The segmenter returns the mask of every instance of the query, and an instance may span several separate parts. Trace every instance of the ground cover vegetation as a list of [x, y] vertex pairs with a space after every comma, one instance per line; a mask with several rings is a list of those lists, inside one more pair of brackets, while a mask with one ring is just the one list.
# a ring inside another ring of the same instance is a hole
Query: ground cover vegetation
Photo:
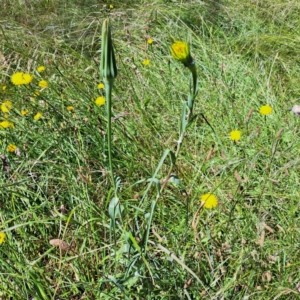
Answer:
[[[141, 1], [49, 0], [32, 1], [2, 0], [0, 14], [0, 123], [2, 172], [0, 178], [0, 298], [5, 299], [297, 299], [300, 293], [299, 248], [299, 121], [297, 108], [290, 109], [300, 102], [300, 22], [300, 4], [298, 0]], [[111, 96], [111, 120], [107, 115], [107, 96], [104, 78], [100, 76], [101, 28], [105, 18], [110, 19], [117, 69]], [[197, 89], [190, 80], [191, 67], [184, 57], [189, 52], [197, 69]], [[111, 148], [108, 147], [107, 124], [111, 123]]]

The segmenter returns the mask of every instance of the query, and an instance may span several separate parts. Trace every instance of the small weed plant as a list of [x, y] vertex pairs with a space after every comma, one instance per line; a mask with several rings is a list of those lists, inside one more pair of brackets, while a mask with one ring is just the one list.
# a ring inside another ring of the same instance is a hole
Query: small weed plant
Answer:
[[289, 299], [298, 299], [300, 295], [299, 189], [299, 132], [300, 76], [299, 21], [300, 6], [297, 0], [215, 1], [101, 1], [4, 1], [0, 14], [0, 153], [2, 174], [0, 180], [0, 299]]

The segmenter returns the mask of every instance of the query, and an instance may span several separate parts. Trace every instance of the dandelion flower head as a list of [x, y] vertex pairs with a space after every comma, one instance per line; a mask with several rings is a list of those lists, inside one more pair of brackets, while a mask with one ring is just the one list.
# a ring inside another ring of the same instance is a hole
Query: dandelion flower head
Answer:
[[150, 60], [148, 59], [145, 60], [141, 63], [145, 66], [148, 66], [150, 64]]
[[34, 121], [35, 119], [36, 121], [40, 119], [42, 117], [42, 113], [38, 112], [34, 117]]
[[17, 72], [13, 74], [11, 78], [11, 82], [15, 85], [25, 85], [31, 83], [33, 79], [33, 76], [30, 74], [21, 72]]
[[100, 96], [101, 97], [97, 97], [95, 101], [95, 103], [97, 106], [101, 106], [105, 104], [105, 100], [106, 101], [104, 97]]
[[28, 110], [22, 110], [21, 112], [22, 116], [26, 116], [29, 112]]
[[200, 199], [201, 203], [204, 203], [204, 207], [210, 209], [214, 208], [218, 205], [218, 201], [217, 197], [214, 194], [208, 193], [204, 194], [203, 194]]
[[112, 9], [115, 7], [112, 5], [110, 5], [109, 8]]
[[149, 45], [153, 44], [153, 41], [150, 37], [149, 39], [148, 37], [147, 42]]
[[17, 148], [17, 146], [13, 144], [9, 144], [7, 148], [7, 151], [10, 152], [15, 152], [15, 151]]
[[48, 86], [48, 82], [45, 80], [41, 80], [38, 85], [39, 85], [40, 88], [47, 88]]
[[0, 244], [1, 244], [5, 241], [6, 235], [4, 232], [0, 232]]
[[13, 128], [15, 127], [13, 123], [10, 122], [5, 120], [5, 121], [0, 122], [0, 129], [5, 129], [10, 127]]
[[239, 141], [241, 137], [241, 132], [238, 130], [234, 130], [230, 132], [230, 139], [233, 141]]
[[268, 115], [272, 113], [272, 107], [269, 105], [263, 105], [265, 106], [261, 106], [260, 109], [260, 113], [263, 115]]
[[69, 111], [73, 111], [74, 109], [74, 107], [72, 106], [67, 106], [67, 110]]
[[4, 113], [10, 112], [9, 111], [12, 107], [12, 102], [9, 100], [5, 100], [1, 105], [1, 111]]
[[182, 41], [176, 41], [172, 44], [171, 49], [171, 55], [177, 60], [181, 62], [186, 66], [193, 64], [193, 60], [190, 54], [190, 52], [189, 47], [187, 43]]
[[8, 86], [3, 85], [5, 86], [2, 86], [2, 91], [5, 91], [7, 87]]
[[96, 86], [100, 89], [104, 89], [105, 87], [106, 86], [102, 83], [100, 83]]
[[40, 73], [44, 71], [45, 71], [46, 67], [45, 69], [45, 66], [39, 66], [37, 69], [38, 72]]

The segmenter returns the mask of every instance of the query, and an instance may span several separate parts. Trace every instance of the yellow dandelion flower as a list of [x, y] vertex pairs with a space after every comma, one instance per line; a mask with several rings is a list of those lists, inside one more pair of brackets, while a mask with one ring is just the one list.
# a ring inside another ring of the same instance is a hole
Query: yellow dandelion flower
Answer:
[[34, 120], [37, 121], [38, 120], [43, 116], [42, 113], [38, 112], [34, 117]]
[[106, 86], [102, 83], [100, 83], [96, 86], [100, 89], [104, 89], [105, 87]]
[[6, 235], [4, 232], [0, 232], [0, 244], [1, 244], [5, 241]]
[[7, 87], [8, 86], [3, 85], [5, 86], [2, 86], [2, 91], [5, 91]]
[[46, 67], [45, 69], [45, 66], [39, 66], [37, 69], [38, 72], [40, 73], [44, 71], [45, 71]]
[[260, 113], [263, 115], [268, 115], [272, 113], [272, 107], [269, 105], [263, 105], [265, 106], [261, 106], [260, 109]]
[[26, 116], [29, 112], [28, 110], [22, 110], [21, 112], [22, 116]]
[[9, 144], [7, 148], [7, 151], [10, 152], [15, 152], [15, 151], [17, 148], [17, 146], [13, 144]]
[[14, 124], [10, 122], [5, 120], [5, 121], [0, 122], [0, 129], [5, 129], [11, 127], [11, 128], [15, 128]]
[[12, 102], [9, 100], [5, 100], [1, 105], [1, 111], [4, 113], [10, 112], [9, 111], [12, 107]]
[[73, 111], [74, 109], [74, 107], [72, 106], [67, 106], [67, 110], [69, 111]]
[[230, 139], [233, 141], [239, 141], [241, 137], [241, 132], [238, 130], [234, 130], [230, 132]]
[[38, 83], [39, 87], [43, 88], [47, 88], [48, 86], [48, 82], [46, 80], [42, 80]]
[[101, 97], [97, 97], [95, 101], [95, 103], [97, 106], [101, 106], [104, 105], [106, 100], [104, 99], [106, 98], [99, 96]]
[[177, 60], [181, 62], [186, 66], [193, 64], [193, 60], [190, 54], [190, 52], [189, 47], [187, 43], [182, 41], [176, 41], [172, 44], [171, 49], [171, 55]]
[[109, 8], [112, 9], [115, 7], [112, 5], [110, 5]]
[[148, 66], [150, 64], [150, 60], [148, 59], [145, 60], [141, 63], [145, 66]]
[[148, 37], [147, 42], [150, 46], [153, 42], [154, 41], [150, 38], [149, 39]]
[[218, 204], [218, 200], [216, 196], [210, 193], [205, 193], [207, 194], [203, 194], [200, 199], [201, 203], [204, 203], [204, 207], [210, 209], [215, 208]]
[[21, 72], [17, 72], [13, 74], [11, 78], [11, 82], [15, 85], [25, 85], [31, 83], [32, 79], [33, 81], [33, 76], [30, 74]]

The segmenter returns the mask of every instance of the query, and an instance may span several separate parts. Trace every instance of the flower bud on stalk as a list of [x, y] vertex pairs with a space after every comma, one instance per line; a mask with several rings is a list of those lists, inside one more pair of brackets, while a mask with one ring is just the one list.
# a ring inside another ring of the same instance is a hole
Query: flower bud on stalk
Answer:
[[111, 36], [111, 31], [109, 21], [109, 19], [105, 19], [102, 26], [102, 50], [101, 55], [100, 70], [100, 74], [104, 79], [106, 81], [113, 81], [114, 77], [115, 79], [117, 75], [117, 68], [116, 63], [113, 46]]
[[189, 117], [193, 116], [192, 115], [193, 108], [194, 104], [194, 101], [198, 91], [197, 72], [195, 63], [190, 53], [190, 51], [189, 47], [187, 43], [182, 41], [174, 41], [171, 47], [171, 54], [174, 58], [182, 63], [186, 67], [191, 71], [190, 90], [190, 94], [188, 95], [188, 99], [187, 104], [190, 110]]
[[116, 183], [113, 175], [112, 152], [112, 127], [111, 123], [112, 115], [112, 108], [111, 110], [112, 104], [112, 94], [113, 82], [117, 75], [117, 68], [111, 36], [111, 31], [109, 21], [109, 19], [105, 19], [102, 26], [102, 43], [101, 47], [102, 49], [101, 54], [100, 71], [100, 75], [103, 77], [105, 85], [106, 104], [107, 114], [107, 141], [108, 155], [109, 167], [111, 178], [112, 183], [114, 187], [115, 196], [117, 192]]

